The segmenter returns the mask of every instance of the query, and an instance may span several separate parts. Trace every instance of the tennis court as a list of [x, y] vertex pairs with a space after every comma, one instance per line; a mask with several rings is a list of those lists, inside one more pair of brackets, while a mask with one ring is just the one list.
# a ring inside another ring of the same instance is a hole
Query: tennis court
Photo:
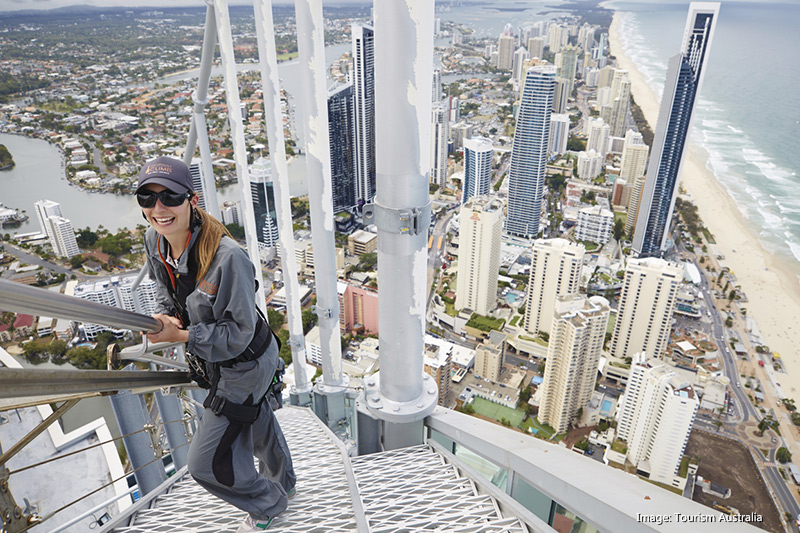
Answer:
[[513, 409], [487, 400], [479, 397], [474, 397], [472, 404], [476, 413], [493, 419], [499, 421], [503, 418], [507, 419], [511, 423], [512, 427], [516, 427], [521, 423], [524, 416], [524, 411], [517, 409]]

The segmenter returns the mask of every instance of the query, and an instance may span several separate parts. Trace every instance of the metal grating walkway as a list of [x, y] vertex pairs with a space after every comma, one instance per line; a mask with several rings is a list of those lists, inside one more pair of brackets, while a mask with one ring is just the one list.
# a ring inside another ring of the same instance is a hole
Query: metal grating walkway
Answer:
[[[297, 496], [290, 501], [288, 510], [277, 518], [270, 529], [283, 532], [355, 532], [390, 533], [419, 531], [465, 533], [520, 533], [529, 531], [517, 517], [504, 518], [491, 496], [479, 495], [472, 480], [460, 476], [455, 467], [446, 463], [443, 457], [425, 445], [349, 459], [344, 447], [309, 409], [286, 407], [276, 413], [292, 453], [297, 479]], [[156, 497], [149, 508], [141, 509], [134, 514], [131, 525], [114, 529], [114, 533], [159, 533], [163, 532], [234, 533], [244, 517], [243, 512], [210, 495], [186, 474], [163, 494]]]
[[479, 495], [473, 482], [467, 478], [460, 477], [454, 466], [446, 464], [443, 457], [425, 445], [393, 451], [361, 456], [351, 460], [371, 533], [387, 533], [419, 531], [448, 532], [481, 532], [492, 533], [528, 531], [518, 518], [503, 518], [495, 501], [488, 495]]
[[[271, 528], [283, 532], [340, 532], [357, 531], [354, 507], [346, 470], [349, 466], [346, 457], [332, 433], [307, 409], [287, 407], [275, 412], [292, 453], [297, 479], [297, 494], [289, 503], [289, 508], [276, 519]], [[234, 533], [245, 516], [242, 511], [209, 494], [187, 474], [166, 493], [157, 497], [151, 507], [137, 512], [130, 526], [115, 529], [115, 533], [175, 533], [179, 532], [206, 533]]]

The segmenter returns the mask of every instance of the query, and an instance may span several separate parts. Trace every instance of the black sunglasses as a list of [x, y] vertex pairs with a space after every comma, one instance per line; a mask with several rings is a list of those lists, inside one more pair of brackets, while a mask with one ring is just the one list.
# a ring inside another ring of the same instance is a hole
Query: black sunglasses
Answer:
[[160, 200], [163, 205], [167, 207], [176, 207], [182, 205], [186, 199], [191, 198], [191, 193], [176, 193], [166, 189], [157, 193], [152, 191], [144, 191], [136, 193], [138, 204], [143, 208], [151, 208], [155, 206], [157, 200]]

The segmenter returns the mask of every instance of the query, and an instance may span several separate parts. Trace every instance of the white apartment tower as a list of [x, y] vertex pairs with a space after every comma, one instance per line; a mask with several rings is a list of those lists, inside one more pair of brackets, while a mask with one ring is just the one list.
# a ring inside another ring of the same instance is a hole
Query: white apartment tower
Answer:
[[528, 51], [524, 47], [520, 47], [513, 53], [512, 68], [512, 78], [521, 82], [527, 70], [524, 67], [525, 63], [530, 57]]
[[440, 103], [435, 103], [432, 105], [431, 134], [431, 162], [430, 183], [438, 185], [440, 189], [444, 189], [446, 186], [448, 154], [449, 128], [449, 111]]
[[597, 376], [599, 360], [602, 350], [610, 310], [607, 299], [597, 296], [587, 298], [583, 295], [571, 294], [558, 297], [555, 302], [539, 413], [539, 420], [552, 426], [558, 433], [565, 432], [575, 419], [579, 409], [585, 406], [591, 399]]
[[468, 308], [482, 315], [487, 315], [495, 308], [497, 299], [497, 290], [500, 262], [500, 251], [504, 205], [502, 201], [485, 196], [472, 198], [460, 208], [460, 216], [458, 279], [456, 291], [455, 306], [457, 310]]
[[543, 37], [533, 37], [528, 39], [527, 45], [527, 49], [529, 53], [529, 57], [534, 58], [543, 58], [544, 54], [545, 41]]
[[62, 216], [61, 207], [59, 203], [49, 200], [42, 200], [35, 202], [34, 206], [36, 211], [36, 215], [40, 225], [41, 232], [47, 236], [51, 244], [54, 248], [54, 236], [51, 227], [47, 221], [50, 216]]
[[601, 174], [604, 166], [604, 157], [593, 149], [587, 151], [578, 152], [577, 163], [577, 173], [580, 178], [584, 180], [592, 180]]
[[536, 240], [533, 245], [531, 256], [531, 265], [527, 299], [527, 305], [524, 324], [527, 331], [534, 335], [540, 332], [550, 333], [556, 297], [577, 294], [579, 290], [581, 269], [585, 252], [584, 246], [559, 238]]
[[648, 357], [661, 357], [669, 341], [672, 316], [675, 305], [677, 293], [683, 277], [683, 268], [677, 264], [658, 258], [629, 259], [626, 269], [624, 282], [620, 297], [619, 306], [610, 349], [612, 355], [620, 359], [628, 358], [639, 352], [645, 352]]
[[629, 462], [636, 466], [638, 471], [652, 480], [680, 487], [683, 483], [677, 479], [681, 460], [688, 440], [699, 403], [696, 393], [691, 385], [680, 380], [674, 370], [669, 366], [647, 358], [645, 353], [634, 354], [629, 380], [618, 409], [618, 437], [626, 441], [628, 445], [627, 457]]
[[499, 70], [512, 71], [513, 61], [513, 55], [515, 50], [516, 40], [513, 35], [513, 28], [510, 24], [506, 24], [503, 32], [498, 39], [497, 52], [498, 50], [497, 67]]
[[625, 231], [630, 234], [635, 226], [643, 187], [649, 149], [644, 142], [640, 133], [628, 130], [625, 136], [620, 167], [620, 178], [631, 184], [633, 191], [627, 207], [627, 213]]
[[462, 198], [462, 204], [467, 202], [470, 198], [489, 194], [491, 179], [491, 172], [493, 156], [493, 146], [490, 139], [482, 137], [463, 140], [464, 148], [464, 174]]
[[614, 216], [611, 211], [599, 205], [580, 209], [578, 213], [575, 235], [576, 240], [587, 241], [602, 244], [606, 243], [610, 240], [613, 229], [614, 221]]
[[50, 232], [53, 237], [51, 242], [55, 255], [65, 258], [69, 258], [80, 253], [73, 228], [69, 220], [60, 216], [50, 216], [46, 221], [50, 228]]
[[604, 158], [605, 158], [609, 150], [610, 140], [610, 126], [601, 118], [596, 119], [590, 119], [588, 126], [588, 136], [586, 148], [586, 152], [593, 150]]

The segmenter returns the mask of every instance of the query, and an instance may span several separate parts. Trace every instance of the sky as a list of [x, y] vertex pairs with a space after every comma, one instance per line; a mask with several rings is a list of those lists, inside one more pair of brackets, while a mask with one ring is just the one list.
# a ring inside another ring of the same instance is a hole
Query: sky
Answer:
[[[58, 8], [75, 5], [88, 5], [100, 7], [127, 7], [131, 6], [140, 7], [150, 6], [157, 7], [201, 7], [206, 4], [201, 0], [147, 0], [29, 0], [0, 0], [0, 12], [5, 11], [30, 10], [30, 9], [43, 10]], [[327, 5], [348, 4], [361, 4], [368, 3], [368, 0], [323, 0], [323, 4]], [[231, 0], [230, 5], [252, 5], [252, 1], [242, 0]], [[272, 0], [276, 4], [291, 4], [293, 0]]]

